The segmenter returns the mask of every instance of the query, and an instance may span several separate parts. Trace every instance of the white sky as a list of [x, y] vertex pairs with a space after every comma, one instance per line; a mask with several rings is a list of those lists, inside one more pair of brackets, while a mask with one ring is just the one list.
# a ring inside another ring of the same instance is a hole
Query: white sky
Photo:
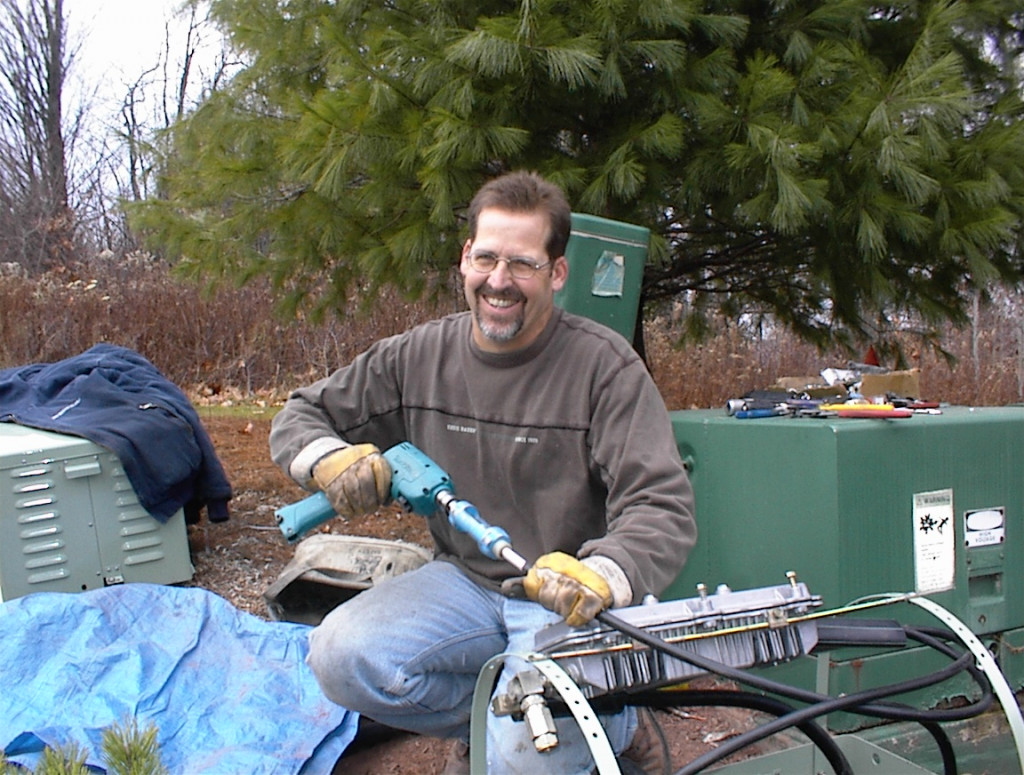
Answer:
[[[87, 96], [97, 112], [103, 113], [105, 108], [117, 111], [128, 90], [147, 71], [163, 61], [167, 28], [171, 34], [169, 55], [171, 63], [168, 73], [173, 84], [179, 74], [177, 67], [183, 59], [188, 18], [174, 15], [183, 0], [66, 0], [65, 5], [68, 33], [69, 47], [78, 46], [69, 83], [80, 82], [82, 94]], [[206, 62], [212, 62], [214, 54], [205, 59], [201, 53], [193, 65], [192, 82], [199, 83]], [[150, 82], [162, 82], [161, 70], [150, 77]], [[214, 33], [209, 30], [202, 33], [207, 42], [215, 39]]]
[[180, 0], [69, 0], [65, 6], [71, 40], [80, 43], [78, 58], [83, 72], [96, 73], [98, 77], [120, 84], [134, 81], [143, 71], [157, 62], [164, 45], [165, 28]]
[[[141, 123], [143, 132], [163, 126], [165, 112], [164, 99], [173, 102], [184, 54], [189, 17], [175, 14], [183, 0], [64, 0], [69, 51], [75, 52], [65, 89], [65, 116], [75, 115], [83, 108], [86, 130], [78, 148], [84, 164], [91, 164], [95, 153], [104, 154], [122, 148], [123, 118], [120, 112], [130, 89], [149, 71], [162, 67], [147, 75], [141, 89], [135, 92], [137, 118]], [[212, 27], [200, 32], [200, 49], [191, 71], [189, 88], [190, 98], [198, 93], [220, 50], [219, 37]], [[168, 27], [171, 35], [169, 53], [165, 49]], [[169, 57], [170, 63], [165, 72], [162, 66], [165, 57]], [[173, 114], [174, 104], [168, 104], [165, 111]], [[203, 50], [202, 41], [210, 44]]]

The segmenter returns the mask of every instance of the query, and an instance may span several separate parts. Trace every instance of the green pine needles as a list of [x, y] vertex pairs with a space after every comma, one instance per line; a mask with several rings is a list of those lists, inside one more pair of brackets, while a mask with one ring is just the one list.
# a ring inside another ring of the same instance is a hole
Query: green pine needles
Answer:
[[[102, 752], [107, 771], [111, 775], [167, 775], [168, 771], [161, 761], [156, 728], [151, 725], [142, 730], [135, 719], [130, 719], [123, 723], [104, 730], [102, 737]], [[75, 742], [56, 748], [48, 748], [44, 751], [33, 775], [89, 775], [92, 771], [86, 764], [86, 753]], [[25, 769], [13, 764], [0, 751], [0, 775], [24, 775]]]
[[163, 138], [166, 154], [158, 163], [161, 195], [136, 207], [134, 225], [185, 272], [212, 281], [268, 275], [280, 289], [285, 313], [345, 313], [389, 285], [419, 296], [455, 264], [464, 235], [463, 208], [482, 181], [508, 169], [534, 169], [565, 188], [576, 211], [647, 226], [653, 234], [643, 284], [644, 303], [683, 300], [692, 315], [766, 315], [820, 346], [886, 338], [900, 324], [927, 331], [963, 319], [978, 290], [1024, 285], [1024, 11], [1019, 0], [704, 2], [697, 0], [336, 0], [212, 0], [213, 13], [246, 65]]

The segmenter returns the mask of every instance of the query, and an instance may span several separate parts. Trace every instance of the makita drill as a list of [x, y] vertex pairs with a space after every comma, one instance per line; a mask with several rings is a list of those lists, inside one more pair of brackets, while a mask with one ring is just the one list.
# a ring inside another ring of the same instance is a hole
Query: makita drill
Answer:
[[[527, 567], [527, 561], [512, 549], [508, 533], [502, 528], [490, 525], [483, 520], [475, 506], [467, 501], [456, 498], [450, 477], [424, 453], [409, 442], [403, 442], [382, 453], [392, 469], [391, 497], [407, 509], [422, 516], [431, 517], [440, 511], [446, 514], [450, 525], [472, 537], [483, 554], [492, 559], [503, 559], [521, 571]], [[323, 493], [319, 492], [296, 503], [283, 507], [275, 512], [277, 524], [288, 541], [294, 543], [310, 530], [334, 517], [336, 513]]]

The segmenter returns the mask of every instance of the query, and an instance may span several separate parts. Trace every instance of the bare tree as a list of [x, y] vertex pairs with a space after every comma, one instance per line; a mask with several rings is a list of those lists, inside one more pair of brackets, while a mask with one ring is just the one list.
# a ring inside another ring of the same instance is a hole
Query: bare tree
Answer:
[[139, 203], [155, 193], [146, 185], [152, 183], [153, 172], [166, 154], [166, 131], [184, 118], [200, 97], [213, 93], [240, 63], [229, 56], [228, 44], [210, 19], [208, 0], [190, 0], [179, 8], [175, 24], [165, 23], [163, 44], [156, 63], [127, 86], [120, 108], [121, 141], [127, 156], [127, 186], [120, 191], [122, 199]]
[[143, 160], [146, 153], [145, 132], [145, 125], [139, 114], [140, 107], [145, 101], [145, 86], [152, 74], [157, 70], [155, 66], [145, 72], [134, 82], [128, 86], [121, 107], [121, 116], [127, 155], [128, 178], [130, 189], [130, 201], [139, 201], [143, 200]]
[[0, 228], [0, 252], [5, 260], [18, 262], [31, 272], [65, 262], [76, 248], [75, 219], [69, 201], [67, 155], [78, 130], [78, 121], [66, 122], [63, 109], [64, 84], [72, 56], [67, 47], [63, 0], [5, 0], [0, 11]]

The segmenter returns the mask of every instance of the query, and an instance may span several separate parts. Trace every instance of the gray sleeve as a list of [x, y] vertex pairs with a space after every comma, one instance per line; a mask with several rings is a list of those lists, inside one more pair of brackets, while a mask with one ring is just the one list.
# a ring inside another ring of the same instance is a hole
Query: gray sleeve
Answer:
[[614, 376], [600, 394], [595, 412], [590, 441], [594, 459], [600, 468], [607, 490], [607, 535], [586, 542], [581, 548], [580, 556], [600, 555], [610, 558], [623, 570], [631, 585], [634, 603], [639, 603], [646, 594], [660, 595], [680, 572], [696, 540], [693, 492], [675, 443], [670, 417], [653, 381], [643, 364], [638, 361]]
[[326, 378], [296, 390], [290, 395], [281, 411], [273, 418], [269, 439], [271, 458], [283, 471], [302, 486], [310, 488], [312, 466], [327, 453], [350, 444], [368, 442], [382, 446], [389, 443], [393, 434], [387, 432], [388, 423], [400, 415], [401, 397], [398, 374], [399, 353], [401, 348], [399, 336], [379, 341], [355, 359]]

